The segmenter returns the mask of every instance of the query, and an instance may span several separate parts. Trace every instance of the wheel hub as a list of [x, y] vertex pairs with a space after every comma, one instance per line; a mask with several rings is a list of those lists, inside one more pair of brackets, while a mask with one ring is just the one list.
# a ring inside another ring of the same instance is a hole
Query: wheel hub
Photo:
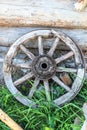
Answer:
[[56, 64], [54, 59], [47, 55], [40, 55], [42, 56], [38, 56], [33, 60], [32, 65], [32, 70], [35, 76], [36, 77], [40, 79], [41, 80], [49, 79], [55, 74], [56, 70]]

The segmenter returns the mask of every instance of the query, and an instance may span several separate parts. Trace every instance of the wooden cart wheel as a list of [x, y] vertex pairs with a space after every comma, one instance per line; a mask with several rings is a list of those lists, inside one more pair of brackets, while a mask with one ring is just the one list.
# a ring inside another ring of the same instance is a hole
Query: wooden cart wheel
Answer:
[[[57, 105], [62, 105], [70, 101], [77, 95], [81, 88], [83, 82], [85, 71], [84, 59], [80, 49], [78, 48], [77, 44], [72, 41], [67, 35], [61, 32], [57, 32], [53, 30], [38, 30], [29, 33], [23, 36], [16, 41], [10, 48], [5, 58], [3, 66], [4, 78], [6, 84], [9, 90], [14, 96], [18, 101], [25, 105], [29, 106], [31, 102], [35, 104], [33, 96], [34, 96], [37, 90], [41, 91], [41, 83], [43, 84], [45, 93], [46, 94], [46, 98], [49, 102], [53, 100]], [[19, 63], [18, 62], [14, 63], [15, 59], [19, 53], [22, 55], [24, 54], [27, 58], [27, 62]], [[25, 96], [21, 90], [21, 87], [26, 80], [28, 83], [27, 88], [27, 95]], [[16, 77], [14, 72], [15, 68], [17, 68], [21, 70], [27, 70], [22, 75], [16, 71], [20, 76], [15, 79], [15, 78], [12, 77]], [[68, 51], [63, 51], [64, 53], [63, 55], [58, 49], [62, 43], [67, 49], [68, 47]], [[37, 52], [30, 50], [29, 47], [30, 44], [33, 44], [34, 41], [35, 43], [32, 47], [36, 44], [37, 45], [37, 49], [35, 49]], [[31, 81], [31, 79], [33, 80], [34, 84], [31, 86], [28, 81]], [[48, 45], [46, 42], [48, 39]], [[48, 47], [51, 46], [50, 48]]]

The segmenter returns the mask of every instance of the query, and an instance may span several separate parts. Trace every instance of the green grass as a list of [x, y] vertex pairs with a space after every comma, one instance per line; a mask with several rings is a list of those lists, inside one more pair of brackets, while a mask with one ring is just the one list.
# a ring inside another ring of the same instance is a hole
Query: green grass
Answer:
[[[44, 100], [44, 98], [43, 94], [40, 94], [40, 100], [36, 100], [38, 107], [37, 108], [27, 107], [18, 102], [10, 93], [6, 87], [2, 86], [0, 86], [0, 108], [2, 109], [14, 120], [25, 130], [72, 130], [72, 128], [75, 128], [75, 130], [80, 130], [83, 122], [84, 122], [84, 117], [82, 113], [82, 109], [81, 109], [84, 102], [87, 102], [87, 81], [84, 81], [83, 87], [82, 88], [80, 92], [76, 98], [75, 96], [75, 99], [69, 103], [68, 103], [62, 107], [60, 107], [56, 106], [53, 102], [49, 103]], [[73, 124], [76, 117], [79, 117], [81, 120], [81, 125], [78, 125], [76, 126]], [[0, 130], [10, 130], [4, 123], [0, 122]], [[52, 128], [53, 129], [48, 129], [48, 128]]]

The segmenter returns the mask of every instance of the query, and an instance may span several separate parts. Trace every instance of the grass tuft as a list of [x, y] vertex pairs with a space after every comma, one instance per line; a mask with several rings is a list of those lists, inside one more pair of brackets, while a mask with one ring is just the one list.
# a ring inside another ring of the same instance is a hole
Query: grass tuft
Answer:
[[[82, 113], [82, 106], [84, 102], [87, 102], [87, 81], [84, 81], [83, 87], [77, 97], [72, 101], [61, 107], [60, 107], [53, 103], [54, 102], [48, 103], [45, 99], [45, 97], [43, 92], [39, 94], [39, 98], [36, 99], [38, 106], [37, 108], [27, 107], [18, 102], [10, 93], [6, 87], [2, 86], [0, 86], [0, 108], [2, 109], [14, 120], [25, 130], [72, 130], [73, 128], [76, 130], [80, 130], [83, 122], [84, 121], [84, 117]], [[10, 130], [4, 123], [0, 122], [0, 130]], [[81, 119], [81, 124], [76, 126], [75, 124], [74, 126], [74, 120], [77, 116], [78, 117]]]

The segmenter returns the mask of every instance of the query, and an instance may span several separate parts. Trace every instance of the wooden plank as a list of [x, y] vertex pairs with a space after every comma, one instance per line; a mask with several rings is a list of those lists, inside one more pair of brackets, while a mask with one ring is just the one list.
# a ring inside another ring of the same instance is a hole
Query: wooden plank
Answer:
[[5, 1], [0, 0], [0, 26], [33, 26], [31, 27], [38, 26], [47, 26], [56, 27], [73, 28], [87, 28], [87, 13], [86, 11], [82, 12], [76, 12], [74, 9], [74, 3], [72, 1], [68, 0], [65, 1], [63, 0], [59, 2], [56, 0], [47, 0], [37, 1], [33, 0], [32, 2], [29, 0], [28, 1], [28, 2], [25, 0], [25, 2], [22, 0], [22, 3], [21, 1], [17, 2], [17, 0], [13, 3], [14, 2], [10, 0], [10, 1], [11, 2], [3, 0]]
[[[6, 47], [7, 46], [9, 47], [10, 46], [19, 38], [23, 35], [30, 32], [34, 30], [45, 29], [53, 29], [57, 31], [61, 31], [65, 33], [73, 39], [79, 46], [82, 50], [87, 50], [87, 30], [81, 29], [64, 29], [60, 28], [62, 29], [54, 28], [47, 28], [43, 27], [45, 28], [39, 27], [35, 28], [27, 27], [18, 27], [20, 28], [16, 27], [0, 27], [0, 46], [4, 46]], [[34, 43], [30, 44], [30, 46], [35, 47], [36, 44], [32, 44]], [[60, 46], [60, 49], [67, 49], [63, 46]], [[52, 43], [47, 43], [50, 45], [48, 45], [50, 48], [51, 44]], [[0, 52], [2, 51], [1, 47], [0, 48]], [[6, 51], [6, 48], [5, 49]]]
[[87, 130], [87, 121], [85, 120], [83, 125], [81, 129], [82, 130]]
[[85, 118], [85, 120], [83, 126], [82, 126], [81, 130], [87, 130], [87, 103], [84, 103], [83, 106], [83, 111]]
[[34, 7], [49, 7], [60, 8], [60, 7], [65, 9], [69, 9], [72, 10], [74, 7], [74, 3], [76, 3], [70, 0], [61, 0], [59, 3], [58, 0], [37, 0], [39, 1], [33, 0], [14, 0], [14, 3], [13, 0], [0, 0], [0, 4], [7, 4], [14, 5], [18, 5], [23, 6], [21, 5], [26, 5]]
[[10, 127], [12, 130], [16, 130], [14, 129], [19, 130], [24, 130], [14, 121], [4, 112], [0, 109], [0, 120]]

